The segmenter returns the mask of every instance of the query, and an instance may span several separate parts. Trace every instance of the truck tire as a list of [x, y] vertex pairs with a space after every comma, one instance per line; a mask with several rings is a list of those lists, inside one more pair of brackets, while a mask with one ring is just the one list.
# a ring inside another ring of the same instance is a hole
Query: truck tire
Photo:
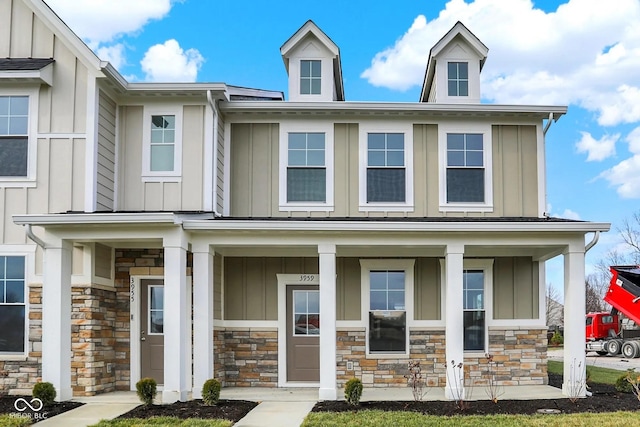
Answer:
[[624, 357], [627, 358], [631, 359], [636, 357], [637, 355], [637, 349], [633, 342], [626, 342], [622, 345], [621, 350], [621, 352]]
[[620, 353], [621, 348], [622, 344], [622, 340], [616, 339], [608, 341], [608, 342], [606, 346], [607, 351], [610, 356], [615, 356]]
[[631, 341], [632, 345], [634, 345], [636, 349], [636, 353], [635, 358], [640, 357], [640, 341]]

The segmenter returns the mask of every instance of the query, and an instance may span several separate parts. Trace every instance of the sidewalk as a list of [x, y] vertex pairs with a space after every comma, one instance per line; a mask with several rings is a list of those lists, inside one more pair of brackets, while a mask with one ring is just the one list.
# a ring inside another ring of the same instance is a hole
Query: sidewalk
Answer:
[[135, 392], [113, 392], [91, 397], [82, 397], [74, 398], [74, 400], [85, 403], [83, 406], [37, 423], [37, 427], [85, 427], [97, 423], [103, 419], [111, 419], [129, 411], [140, 404]]

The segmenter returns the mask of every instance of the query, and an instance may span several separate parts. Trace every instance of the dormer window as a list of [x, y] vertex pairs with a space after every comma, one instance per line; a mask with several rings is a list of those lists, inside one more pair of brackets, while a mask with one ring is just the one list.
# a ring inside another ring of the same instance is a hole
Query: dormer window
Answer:
[[317, 95], [321, 94], [321, 60], [301, 60], [300, 79], [300, 93], [304, 95]]
[[468, 96], [469, 88], [468, 62], [448, 62], [448, 96]]

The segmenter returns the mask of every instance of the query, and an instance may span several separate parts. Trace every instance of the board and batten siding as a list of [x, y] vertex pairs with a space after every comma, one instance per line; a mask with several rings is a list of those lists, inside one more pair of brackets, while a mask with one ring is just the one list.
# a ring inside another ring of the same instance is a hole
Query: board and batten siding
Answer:
[[97, 211], [111, 211], [114, 209], [115, 192], [115, 175], [116, 165], [115, 161], [116, 151], [116, 112], [117, 106], [115, 102], [111, 99], [101, 90], [99, 94], [98, 117], [98, 137], [97, 182]]
[[203, 209], [203, 171], [205, 166], [204, 149], [204, 127], [206, 110], [204, 105], [182, 105], [183, 122], [182, 129], [182, 174], [179, 180], [171, 179], [164, 181], [146, 181], [142, 178], [144, 133], [151, 130], [143, 129], [144, 117], [144, 106], [140, 105], [120, 106], [119, 120], [121, 125], [119, 137], [119, 185], [118, 198], [120, 210], [175, 211], [197, 211]]
[[493, 315], [495, 319], [537, 319], [539, 315], [539, 271], [538, 262], [534, 262], [531, 257], [497, 257], [494, 262]]
[[225, 164], [225, 152], [224, 148], [225, 144], [225, 123], [221, 114], [218, 114], [218, 141], [216, 149], [217, 151], [217, 164], [215, 165], [216, 171], [216, 178], [215, 185], [217, 186], [216, 193], [216, 198], [214, 201], [216, 204], [217, 212], [222, 213], [224, 210]]
[[334, 210], [330, 212], [291, 212], [279, 210], [279, 124], [251, 124], [233, 123], [231, 129], [231, 215], [241, 217], [362, 217], [366, 216], [413, 217], [470, 216], [504, 217], [538, 217], [537, 136], [536, 125], [492, 125], [492, 154], [493, 212], [439, 212], [440, 170], [438, 150], [438, 124], [413, 124], [413, 176], [408, 178], [414, 180], [414, 210], [409, 212], [359, 212], [359, 125], [355, 123], [334, 123]]
[[[57, 34], [53, 31], [20, 0], [2, 0], [0, 4], [0, 57], [27, 58], [55, 58], [52, 86], [41, 85], [38, 90], [38, 111], [29, 111], [31, 120], [37, 120], [37, 134], [33, 140], [37, 142], [36, 177], [35, 187], [4, 187], [0, 180], [0, 244], [22, 244], [31, 243], [26, 237], [22, 226], [15, 225], [12, 220], [13, 214], [52, 213], [84, 210], [85, 188], [86, 137], [88, 86], [91, 77], [88, 69]], [[13, 90], [23, 87], [28, 90], [34, 86], [23, 86], [11, 84]], [[37, 254], [37, 263], [41, 254]]]

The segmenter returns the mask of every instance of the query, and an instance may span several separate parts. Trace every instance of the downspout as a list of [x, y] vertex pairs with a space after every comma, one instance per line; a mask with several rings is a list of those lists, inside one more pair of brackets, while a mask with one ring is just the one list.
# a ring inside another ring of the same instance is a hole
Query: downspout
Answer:
[[543, 135], [546, 136], [546, 134], [549, 128], [552, 123], [554, 117], [554, 113], [550, 112], [549, 115], [548, 121], [543, 131]]
[[218, 176], [217, 172], [218, 158], [218, 131], [219, 123], [218, 125], [219, 112], [216, 103], [213, 99], [211, 90], [207, 90], [207, 100], [213, 111], [213, 117], [214, 121], [213, 126], [213, 153], [214, 157], [212, 174], [213, 178], [213, 194], [212, 209], [215, 217], [223, 216], [218, 211], [217, 207], [218, 191]]
[[38, 237], [33, 233], [31, 224], [25, 224], [25, 228], [27, 237], [43, 249], [43, 250], [47, 248], [45, 242]]
[[600, 234], [600, 231], [596, 231], [595, 230], [593, 239], [585, 246], [585, 254], [594, 246], [598, 243]]

